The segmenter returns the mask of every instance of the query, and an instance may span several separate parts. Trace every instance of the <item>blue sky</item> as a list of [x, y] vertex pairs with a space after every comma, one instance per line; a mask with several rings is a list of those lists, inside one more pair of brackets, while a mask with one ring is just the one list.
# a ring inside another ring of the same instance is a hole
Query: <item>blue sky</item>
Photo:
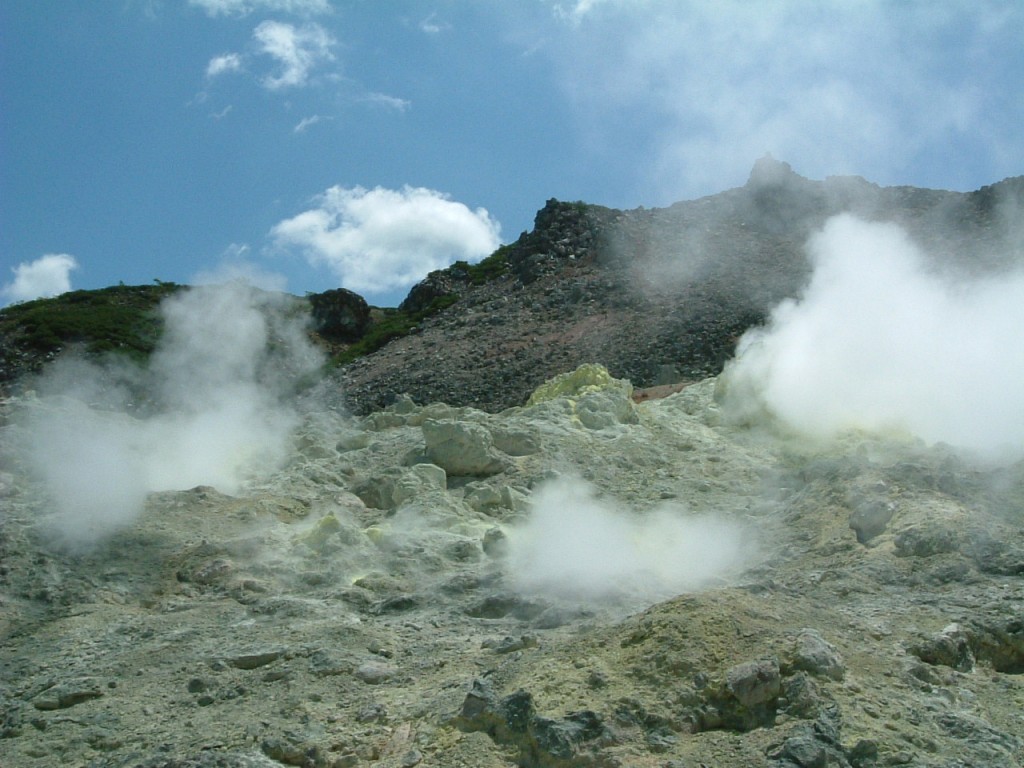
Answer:
[[239, 274], [297, 294], [345, 286], [384, 306], [397, 304], [423, 274], [460, 258], [475, 261], [531, 227], [534, 214], [550, 196], [623, 208], [662, 206], [743, 185], [753, 162], [767, 151], [810, 178], [856, 173], [883, 185], [907, 184], [966, 191], [1024, 172], [1024, 4], [1017, 0], [792, 2], [648, 0], [0, 0], [0, 304], [69, 289], [163, 280], [188, 283]]

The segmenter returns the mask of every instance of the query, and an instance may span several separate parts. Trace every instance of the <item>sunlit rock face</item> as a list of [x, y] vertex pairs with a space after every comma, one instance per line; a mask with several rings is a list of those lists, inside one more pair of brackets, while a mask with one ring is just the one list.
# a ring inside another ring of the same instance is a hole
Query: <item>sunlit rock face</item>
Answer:
[[213, 483], [147, 492], [140, 511], [76, 546], [52, 527], [65, 516], [26, 456], [23, 411], [62, 404], [33, 396], [3, 401], [0, 447], [0, 664], [0, 761], [5, 766], [273, 766], [564, 766], [973, 764], [1014, 766], [1022, 760], [1024, 546], [1024, 466], [973, 462], [953, 448], [903, 436], [854, 431], [808, 441], [769, 420], [733, 419], [711, 378], [664, 397], [636, 402], [629, 382], [591, 365], [546, 382], [526, 405], [497, 413], [405, 399], [366, 417], [352, 416], [309, 398], [294, 408], [283, 456], [251, 467], [230, 489]]

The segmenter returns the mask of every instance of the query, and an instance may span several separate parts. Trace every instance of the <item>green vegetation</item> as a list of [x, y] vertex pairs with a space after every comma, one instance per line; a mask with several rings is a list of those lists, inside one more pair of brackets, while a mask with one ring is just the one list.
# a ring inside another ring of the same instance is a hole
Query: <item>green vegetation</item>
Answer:
[[429, 306], [419, 312], [411, 313], [389, 308], [383, 309], [373, 308], [373, 322], [366, 334], [358, 341], [333, 358], [331, 363], [341, 366], [378, 350], [394, 339], [408, 335], [426, 318], [439, 312], [455, 303], [459, 297], [453, 293], [433, 299]]
[[10, 344], [34, 354], [52, 353], [70, 344], [81, 344], [89, 353], [119, 352], [135, 358], [145, 357], [151, 352], [160, 334], [162, 323], [157, 308], [161, 300], [179, 289], [177, 284], [158, 281], [154, 286], [115, 286], [99, 290], [76, 290], [50, 299], [39, 299], [7, 307], [0, 311], [0, 337]]
[[495, 279], [506, 273], [508, 269], [508, 256], [511, 249], [511, 245], [502, 245], [492, 254], [476, 264], [470, 264], [464, 261], [456, 261], [449, 269], [456, 275], [464, 275], [472, 285], [480, 285]]
[[[332, 359], [333, 365], [344, 365], [380, 349], [393, 340], [408, 335], [425, 319], [451, 306], [460, 298], [456, 292], [434, 298], [428, 306], [417, 312], [407, 312], [396, 309], [374, 309], [370, 328], [364, 336]], [[496, 279], [508, 271], [508, 257], [512, 246], [502, 245], [492, 254], [474, 265], [462, 260], [454, 262], [446, 271], [458, 280], [467, 281], [472, 285], [481, 285]]]

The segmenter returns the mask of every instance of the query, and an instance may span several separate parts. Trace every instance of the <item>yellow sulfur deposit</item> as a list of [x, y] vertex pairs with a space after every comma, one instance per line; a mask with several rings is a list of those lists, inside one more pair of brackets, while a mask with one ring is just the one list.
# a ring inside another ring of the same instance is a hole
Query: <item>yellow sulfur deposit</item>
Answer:
[[529, 398], [526, 406], [531, 406], [561, 397], [577, 397], [592, 393], [609, 390], [620, 390], [628, 397], [632, 396], [633, 386], [628, 380], [613, 378], [605, 367], [599, 364], [587, 363], [570, 372], [556, 376], [538, 387]]

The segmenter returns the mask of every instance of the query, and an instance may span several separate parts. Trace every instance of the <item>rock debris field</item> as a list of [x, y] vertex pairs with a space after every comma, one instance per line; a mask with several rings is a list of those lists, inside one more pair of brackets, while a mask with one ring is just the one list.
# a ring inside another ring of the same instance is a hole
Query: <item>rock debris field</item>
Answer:
[[635, 403], [629, 384], [587, 365], [540, 388], [526, 405], [496, 413], [402, 400], [359, 419], [320, 405], [301, 408], [283, 459], [227, 491], [206, 485], [150, 492], [133, 518], [77, 546], [23, 453], [24, 413], [71, 406], [27, 392], [4, 402], [0, 501], [0, 765], [9, 768], [61, 766], [125, 768], [421, 766], [564, 766], [690, 768], [701, 766], [1018, 766], [1024, 764], [1024, 465], [988, 467], [915, 439], [852, 433], [816, 445], [731, 421], [718, 402], [722, 383], [710, 378], [666, 397]]

